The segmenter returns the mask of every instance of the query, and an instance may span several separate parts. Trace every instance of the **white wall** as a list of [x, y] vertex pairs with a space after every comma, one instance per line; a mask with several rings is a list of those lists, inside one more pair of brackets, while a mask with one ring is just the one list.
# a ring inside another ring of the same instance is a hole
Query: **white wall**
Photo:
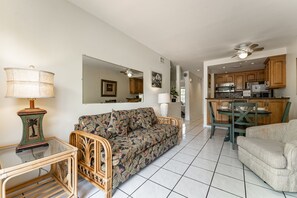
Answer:
[[296, 119], [297, 117], [297, 84], [297, 72], [296, 67], [297, 67], [296, 63], [297, 53], [297, 39], [296, 41], [291, 44], [292, 45], [287, 46], [286, 66], [286, 88], [282, 89], [281, 89], [276, 93], [282, 96], [289, 96], [292, 103], [289, 116], [289, 119]]
[[198, 119], [202, 117], [202, 88], [203, 88], [202, 84], [202, 80], [197, 76], [190, 72], [189, 71], [191, 81], [190, 81], [189, 85], [190, 93], [189, 91], [190, 97], [190, 119], [193, 121]]
[[[36, 105], [49, 111], [45, 116], [43, 126], [45, 136], [55, 136], [68, 141], [69, 133], [73, 130], [73, 126], [77, 121], [79, 116], [85, 114], [96, 114], [110, 111], [114, 109], [129, 109], [144, 106], [152, 106], [159, 112], [159, 104], [157, 104], [157, 94], [163, 92], [169, 92], [170, 76], [170, 63], [165, 58], [165, 63], [160, 63], [160, 55], [151, 50], [101, 21], [64, 0], [28, 0], [24, 1], [14, 0], [1, 0], [0, 13], [0, 116], [0, 145], [19, 143], [22, 132], [22, 125], [21, 120], [17, 115], [18, 110], [28, 107], [28, 100], [5, 98], [6, 82], [4, 67], [26, 67], [33, 64], [40, 69], [55, 72], [55, 98], [37, 100]], [[125, 65], [144, 72], [144, 103], [106, 104], [82, 104], [82, 53], [90, 56], [120, 65]], [[151, 71], [162, 73], [163, 84], [161, 89], [151, 87]]]

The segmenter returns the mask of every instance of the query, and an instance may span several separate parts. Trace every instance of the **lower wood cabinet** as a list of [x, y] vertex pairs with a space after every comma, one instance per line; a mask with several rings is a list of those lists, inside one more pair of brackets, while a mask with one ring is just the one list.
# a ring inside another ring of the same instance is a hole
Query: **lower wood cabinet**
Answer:
[[[253, 102], [258, 103], [258, 107], [263, 107], [272, 113], [268, 116], [258, 116], [258, 124], [261, 125], [272, 124], [281, 122], [282, 116], [285, 109], [286, 105], [289, 100], [290, 99], [248, 99], [248, 102]], [[217, 108], [218, 109], [222, 106], [227, 106], [230, 101], [233, 101], [230, 99], [210, 99], [206, 101], [208, 102], [211, 101], [212, 103], [214, 112], [217, 120], [222, 121], [226, 121], [230, 118], [228, 116], [222, 115], [217, 112]], [[207, 108], [208, 109], [207, 114], [207, 122], [208, 126], [211, 123], [209, 109]]]

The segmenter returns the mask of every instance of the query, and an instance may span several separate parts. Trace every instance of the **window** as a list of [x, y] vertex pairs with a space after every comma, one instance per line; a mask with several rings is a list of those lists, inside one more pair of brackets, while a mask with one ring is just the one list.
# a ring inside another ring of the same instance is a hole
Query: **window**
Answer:
[[183, 104], [185, 104], [185, 88], [181, 88], [180, 95], [180, 99]]

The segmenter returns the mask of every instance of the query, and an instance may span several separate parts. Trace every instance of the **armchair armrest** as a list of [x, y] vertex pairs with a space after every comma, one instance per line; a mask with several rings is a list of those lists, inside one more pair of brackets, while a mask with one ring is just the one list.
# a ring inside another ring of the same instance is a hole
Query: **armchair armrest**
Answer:
[[285, 144], [284, 153], [285, 156], [287, 160], [287, 167], [289, 170], [293, 170], [296, 171], [297, 169], [297, 140], [296, 140], [289, 142]]
[[110, 144], [108, 140], [102, 137], [83, 131], [73, 131], [70, 135], [70, 144], [78, 148], [78, 152], [77, 156], [78, 162], [78, 173], [82, 176], [87, 180], [96, 186], [100, 189], [106, 192], [106, 198], [111, 198], [112, 188], [112, 150]]
[[246, 137], [249, 137], [262, 139], [266, 139], [278, 141], [282, 141], [282, 138], [285, 132], [286, 132], [287, 124], [288, 123], [280, 123], [276, 124], [272, 124], [259, 126], [250, 127], [246, 129]]
[[181, 119], [179, 119], [171, 117], [162, 117], [161, 116], [157, 117], [158, 119], [158, 123], [161, 124], [170, 124], [177, 127], [179, 131], [178, 134], [178, 143], [179, 145], [182, 139], [182, 134]]

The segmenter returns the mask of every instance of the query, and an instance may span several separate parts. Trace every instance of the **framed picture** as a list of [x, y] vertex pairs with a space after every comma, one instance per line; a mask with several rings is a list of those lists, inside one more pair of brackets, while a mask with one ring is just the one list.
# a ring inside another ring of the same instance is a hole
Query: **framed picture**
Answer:
[[104, 80], [102, 78], [101, 83], [101, 96], [112, 97], [116, 97], [117, 91], [117, 83], [116, 81]]
[[152, 71], [152, 87], [162, 88], [162, 74]]

